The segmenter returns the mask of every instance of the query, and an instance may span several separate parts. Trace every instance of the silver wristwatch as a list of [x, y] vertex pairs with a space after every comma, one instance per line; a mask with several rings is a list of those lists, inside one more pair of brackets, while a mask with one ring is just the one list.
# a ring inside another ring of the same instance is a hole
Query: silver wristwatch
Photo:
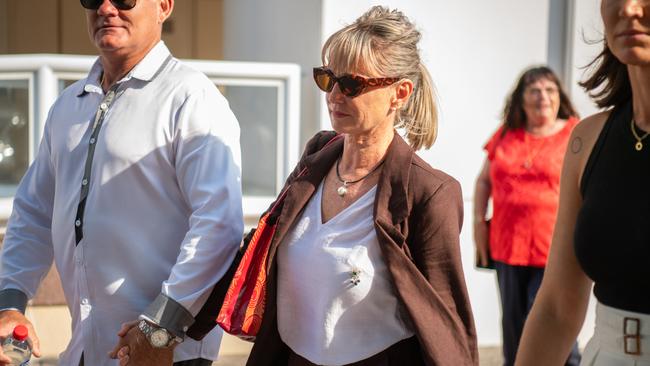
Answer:
[[174, 336], [174, 335], [164, 328], [151, 324], [145, 320], [141, 320], [138, 325], [139, 330], [145, 335], [152, 347], [157, 348], [166, 348], [178, 343], [182, 343], [182, 338]]

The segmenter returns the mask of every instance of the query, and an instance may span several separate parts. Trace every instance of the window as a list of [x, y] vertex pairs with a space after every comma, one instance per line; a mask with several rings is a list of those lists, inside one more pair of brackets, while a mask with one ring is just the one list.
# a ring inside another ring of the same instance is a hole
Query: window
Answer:
[[[273, 63], [250, 63], [186, 60], [189, 65], [205, 73], [217, 86], [228, 100], [232, 109], [240, 122], [242, 155], [242, 181], [244, 197], [244, 214], [248, 217], [256, 217], [268, 206], [275, 197], [293, 166], [297, 163], [299, 151], [299, 96], [300, 70], [297, 65]], [[34, 155], [40, 139], [49, 108], [61, 91], [86, 75], [95, 60], [93, 56], [35, 55], [0, 55], [0, 197], [11, 197], [15, 192], [16, 186]], [[6, 215], [2, 207], [8, 203], [0, 201], [0, 216]]]
[[[273, 196], [279, 188], [275, 171], [283, 168], [278, 165], [280, 158], [277, 153], [278, 149], [278, 133], [282, 127], [277, 124], [278, 108], [278, 91], [276, 87], [260, 86], [220, 86], [222, 92], [229, 102], [230, 106], [240, 123], [241, 131], [240, 139], [242, 152], [242, 185], [244, 195], [256, 197]], [[270, 152], [264, 155], [262, 160], [260, 152]]]
[[29, 161], [29, 126], [30, 112], [29, 77], [23, 78], [19, 76], [13, 80], [10, 75], [3, 75], [0, 81], [0, 197], [9, 197], [14, 195], [16, 187], [28, 167]]
[[57, 75], [58, 77], [57, 90], [57, 95], [60, 95], [63, 90], [71, 85], [78, 80], [85, 77], [87, 75], [83, 74], [81, 75], [74, 76], [66, 75]]

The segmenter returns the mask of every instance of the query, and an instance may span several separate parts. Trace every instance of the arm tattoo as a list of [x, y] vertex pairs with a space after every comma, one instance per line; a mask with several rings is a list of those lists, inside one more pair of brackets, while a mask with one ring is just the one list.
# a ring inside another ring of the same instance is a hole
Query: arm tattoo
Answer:
[[575, 154], [579, 152], [582, 148], [583, 143], [580, 137], [576, 137], [572, 140], [571, 145], [571, 151]]

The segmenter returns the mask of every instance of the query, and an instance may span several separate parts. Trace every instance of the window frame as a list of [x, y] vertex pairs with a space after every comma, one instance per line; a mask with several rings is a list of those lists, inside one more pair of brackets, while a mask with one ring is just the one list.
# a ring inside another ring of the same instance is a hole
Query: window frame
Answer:
[[[28, 158], [30, 165], [33, 160], [35, 153], [35, 146], [38, 146], [38, 142], [33, 137], [35, 133], [35, 129], [34, 125], [35, 119], [34, 107], [35, 101], [34, 91], [35, 81], [35, 77], [34, 73], [25, 71], [13, 71], [11, 72], [0, 72], [0, 80], [26, 80], [28, 87], [28, 115], [27, 119], [28, 127], [28, 144], [29, 158]], [[13, 197], [0, 197], [0, 219], [8, 218], [12, 210]]]
[[[300, 144], [300, 65], [288, 63], [270, 63], [194, 60], [184, 59], [183, 63], [206, 74], [211, 81], [218, 85], [230, 86], [277, 87], [277, 124], [276, 128], [277, 158], [274, 196], [243, 196], [244, 218], [250, 219], [256, 217], [272, 203], [282, 186], [285, 178], [298, 161]], [[11, 76], [15, 79], [29, 79], [29, 162], [33, 161], [39, 143], [42, 137], [45, 123], [50, 108], [59, 95], [58, 85], [61, 80], [78, 80], [85, 77], [97, 58], [93, 56], [53, 55], [29, 54], [31, 55], [0, 55], [0, 79], [4, 80]], [[14, 197], [0, 198], [0, 220], [8, 218]]]

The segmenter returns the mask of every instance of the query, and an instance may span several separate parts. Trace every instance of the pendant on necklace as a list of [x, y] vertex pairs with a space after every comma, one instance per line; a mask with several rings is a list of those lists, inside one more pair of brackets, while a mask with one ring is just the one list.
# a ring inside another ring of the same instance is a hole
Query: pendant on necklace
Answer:
[[640, 151], [643, 149], [643, 145], [642, 140], [649, 136], [650, 134], [649, 132], [646, 132], [641, 136], [640, 137], [636, 131], [634, 118], [632, 119], [631, 120], [631, 126], [630, 124], [631, 131], [633, 135], [637, 142], [635, 144], [635, 149], [636, 151]]
[[347, 182], [343, 182], [343, 185], [339, 187], [338, 186], [337, 193], [340, 197], [344, 197], [347, 194], [348, 190], [346, 186], [347, 186]]

